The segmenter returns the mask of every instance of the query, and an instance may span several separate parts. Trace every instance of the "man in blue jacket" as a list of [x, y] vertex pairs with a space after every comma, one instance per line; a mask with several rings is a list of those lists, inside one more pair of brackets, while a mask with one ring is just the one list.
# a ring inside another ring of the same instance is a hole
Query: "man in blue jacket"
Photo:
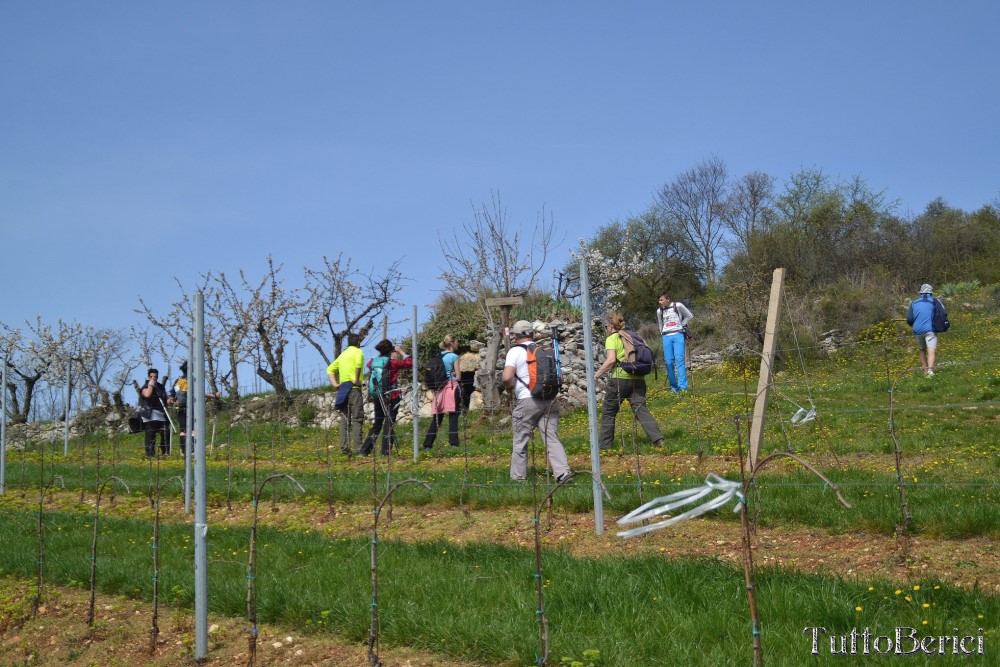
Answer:
[[912, 302], [909, 307], [906, 320], [913, 330], [920, 356], [921, 366], [927, 378], [933, 376], [936, 357], [937, 337], [933, 327], [933, 318], [935, 300], [931, 284], [923, 284], [920, 289], [920, 296]]

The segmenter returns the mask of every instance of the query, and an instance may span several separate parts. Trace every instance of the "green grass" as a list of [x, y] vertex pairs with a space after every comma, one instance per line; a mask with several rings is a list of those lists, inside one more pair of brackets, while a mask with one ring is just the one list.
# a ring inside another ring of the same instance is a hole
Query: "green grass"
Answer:
[[[594, 648], [601, 652], [602, 665], [724, 665], [750, 663], [751, 638], [742, 571], [713, 560], [671, 560], [654, 557], [580, 559], [552, 550], [544, 555], [545, 609], [552, 639], [552, 661]], [[380, 542], [380, 615], [383, 640], [498, 665], [533, 665], [538, 648], [533, 553], [492, 544], [460, 546], [444, 542], [409, 543]], [[974, 590], [960, 590], [935, 581], [919, 582], [920, 590], [895, 593], [898, 585], [883, 581], [854, 581], [766, 569], [759, 574], [759, 601], [769, 664], [804, 664], [810, 657], [804, 626], [822, 626], [835, 634], [866, 626], [884, 633], [898, 626], [913, 626], [929, 633], [950, 633], [955, 626], [968, 635], [983, 627], [995, 634], [1000, 613], [1000, 598]], [[260, 623], [288, 623], [360, 642], [367, 637], [371, 592], [367, 540], [326, 538], [313, 532], [261, 529], [259, 533], [258, 599]], [[102, 519], [97, 577], [101, 593], [151, 598], [150, 525], [145, 522]], [[245, 616], [247, 529], [213, 528], [209, 542], [209, 610], [232, 616]], [[89, 580], [91, 521], [72, 514], [52, 513], [47, 518], [47, 581], [64, 585]], [[164, 525], [161, 540], [161, 589], [170, 604], [191, 607], [193, 586], [191, 527]], [[36, 571], [35, 516], [3, 509], [0, 513], [0, 570], [29, 578]], [[818, 664], [835, 664], [837, 659], [826, 656]]]
[[[880, 466], [876, 469], [822, 470], [839, 488], [854, 508], [845, 510], [818, 478], [792, 467], [762, 476], [758, 484], [762, 524], [819, 528], [842, 534], [856, 529], [891, 535], [900, 521], [898, 489], [894, 472]], [[980, 536], [1000, 536], [1000, 484], [958, 480], [930, 462], [905, 478], [912, 521], [909, 528], [916, 533], [936, 537], [961, 538]], [[472, 466], [467, 476], [462, 468], [429, 470], [412, 464], [399, 464], [394, 479], [412, 477], [426, 482], [431, 487], [403, 486], [394, 493], [394, 502], [406, 505], [466, 506], [472, 510], [519, 507], [529, 514], [534, 495], [530, 486], [510, 482], [506, 470]], [[323, 472], [294, 471], [293, 476], [306, 490], [304, 495], [284, 481], [267, 486], [260, 501], [371, 503], [371, 470], [340, 470], [332, 480]], [[609, 495], [603, 506], [612, 516], [625, 514], [640, 504], [639, 479], [634, 470], [606, 476], [605, 485]], [[705, 473], [674, 476], [651, 470], [642, 474], [642, 501], [702, 484]], [[591, 512], [593, 499], [589, 478], [581, 477], [573, 484], [560, 489], [554, 501], [559, 511]], [[129, 485], [133, 499], [144, 496], [151, 480], [148, 468], [120, 465], [115, 473]], [[235, 505], [250, 505], [253, 493], [252, 478], [241, 468], [233, 479], [229, 498]], [[227, 470], [212, 467], [207, 472], [210, 505], [224, 506]], [[57, 464], [52, 471], [65, 477], [67, 490], [79, 490], [77, 468]], [[163, 498], [181, 498], [179, 482], [164, 485]], [[710, 521], [735, 521], [735, 515], [724, 510], [709, 516]], [[162, 481], [182, 472], [178, 467], [161, 471]], [[16, 488], [21, 480], [13, 473], [7, 483]], [[91, 497], [93, 470], [85, 476]], [[981, 467], [993, 467], [994, 460], [984, 459]], [[27, 498], [36, 498], [37, 490], [26, 491]], [[380, 477], [380, 488], [385, 491], [385, 476]], [[262, 481], [268, 473], [261, 471], [257, 481]]]

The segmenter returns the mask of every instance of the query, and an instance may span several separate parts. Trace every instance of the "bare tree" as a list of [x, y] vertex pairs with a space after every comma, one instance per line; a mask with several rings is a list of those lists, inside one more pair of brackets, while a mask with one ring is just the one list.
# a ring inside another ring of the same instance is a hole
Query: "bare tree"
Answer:
[[752, 257], [752, 245], [755, 238], [759, 233], [768, 230], [774, 223], [776, 218], [775, 203], [775, 180], [764, 172], [755, 171], [745, 175], [734, 184], [723, 206], [722, 221], [732, 236], [733, 242], [729, 253], [730, 257], [742, 252]]
[[671, 182], [663, 186], [657, 194], [658, 205], [669, 221], [677, 225], [699, 257], [705, 281], [710, 284], [717, 281], [717, 252], [723, 240], [726, 228], [722, 220], [727, 189], [727, 170], [723, 161], [715, 156], [703, 161], [693, 168], [681, 173]]
[[[501, 337], [494, 309], [486, 305], [485, 298], [506, 296], [523, 296], [529, 293], [536, 285], [549, 253], [554, 246], [555, 221], [543, 208], [531, 231], [530, 241], [523, 236], [520, 227], [515, 227], [511, 222], [508, 210], [502, 203], [499, 192], [491, 192], [491, 201], [477, 207], [472, 203], [473, 221], [462, 226], [463, 234], [453, 233], [451, 238], [438, 238], [447, 265], [439, 276], [446, 284], [445, 290], [458, 294], [479, 304], [488, 334], [486, 369], [494, 370], [499, 356]], [[487, 410], [498, 406], [499, 397], [496, 378], [480, 378], [479, 384]]]
[[322, 270], [304, 269], [306, 283], [296, 328], [301, 337], [317, 350], [326, 364], [331, 363], [327, 343], [332, 339], [334, 358], [341, 353], [346, 336], [350, 333], [357, 333], [364, 339], [375, 324], [377, 318], [399, 303], [396, 295], [405, 281], [399, 269], [400, 260], [396, 260], [380, 273], [373, 268], [367, 273], [363, 273], [352, 266], [352, 260], [341, 253], [332, 261], [324, 256]]
[[502, 204], [499, 192], [493, 192], [489, 204], [483, 203], [478, 208], [473, 204], [473, 222], [462, 225], [463, 237], [454, 232], [451, 239], [438, 238], [447, 264], [440, 277], [446, 284], [446, 291], [453, 291], [479, 303], [485, 320], [491, 332], [496, 328], [495, 311], [485, 305], [485, 298], [496, 296], [524, 296], [534, 288], [550, 251], [554, 245], [553, 238], [556, 226], [550, 213], [548, 220], [543, 207], [532, 230], [530, 241], [526, 241], [520, 228], [512, 225], [507, 207]]
[[265, 382], [272, 386], [280, 399], [287, 400], [290, 396], [283, 369], [285, 347], [288, 343], [287, 333], [301, 307], [295, 290], [285, 291], [280, 274], [283, 266], [274, 264], [273, 258], [269, 255], [267, 259], [268, 270], [259, 282], [251, 283], [241, 268], [239, 284], [234, 284], [221, 272], [215, 279], [219, 292], [220, 305], [224, 306], [232, 316], [235, 330], [245, 332], [243, 349], [254, 366], [256, 374]]

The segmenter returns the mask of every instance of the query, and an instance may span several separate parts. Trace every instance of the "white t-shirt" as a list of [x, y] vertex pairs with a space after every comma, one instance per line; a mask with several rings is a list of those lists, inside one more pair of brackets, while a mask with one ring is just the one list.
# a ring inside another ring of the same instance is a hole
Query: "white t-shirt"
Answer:
[[691, 313], [681, 302], [673, 302], [666, 308], [658, 308], [657, 313], [661, 328], [661, 334], [666, 335], [680, 333], [693, 317]]
[[532, 397], [528, 386], [529, 380], [529, 370], [527, 360], [527, 351], [519, 344], [512, 347], [507, 353], [505, 360], [505, 367], [509, 366], [515, 368], [515, 377], [514, 384], [515, 398], [519, 400]]

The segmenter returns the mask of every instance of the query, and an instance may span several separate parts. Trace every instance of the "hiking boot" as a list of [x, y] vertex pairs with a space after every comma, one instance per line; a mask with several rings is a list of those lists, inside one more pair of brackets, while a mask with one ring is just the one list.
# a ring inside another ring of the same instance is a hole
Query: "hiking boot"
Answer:
[[659, 448], [665, 447], [665, 438], [661, 438], [653, 442], [653, 446]]

